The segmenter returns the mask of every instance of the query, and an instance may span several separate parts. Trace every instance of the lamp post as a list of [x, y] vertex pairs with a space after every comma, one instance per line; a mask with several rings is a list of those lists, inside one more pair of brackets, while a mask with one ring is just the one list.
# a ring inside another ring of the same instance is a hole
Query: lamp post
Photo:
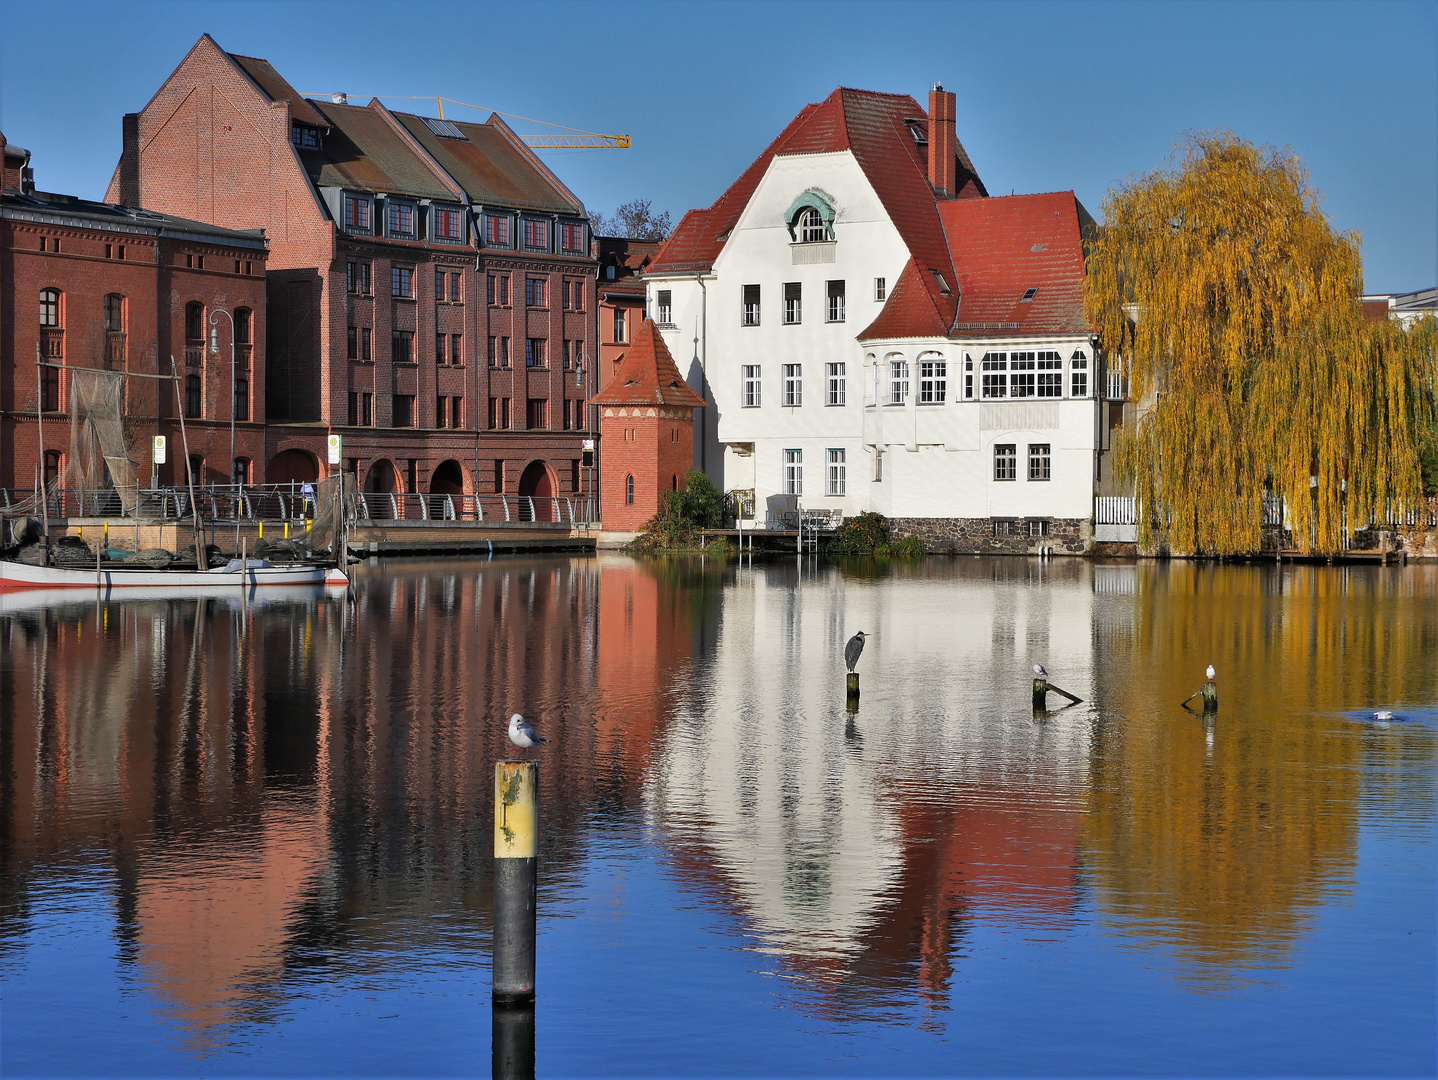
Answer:
[[209, 321], [211, 326], [210, 351], [212, 356], [219, 355], [218, 330], [217, 318], [223, 314], [231, 323], [231, 343], [230, 347], [231, 359], [230, 444], [230, 455], [231, 467], [229, 471], [232, 486], [236, 484], [235, 469], [236, 416], [235, 411], [236, 369], [235, 338], [235, 323], [231, 313], [221, 308], [214, 308], [211, 313]]

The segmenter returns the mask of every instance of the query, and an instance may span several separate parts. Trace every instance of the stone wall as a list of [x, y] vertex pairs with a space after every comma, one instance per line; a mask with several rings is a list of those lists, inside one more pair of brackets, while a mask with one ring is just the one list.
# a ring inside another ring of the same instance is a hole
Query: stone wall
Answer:
[[995, 519], [915, 518], [892, 518], [892, 538], [898, 540], [913, 536], [919, 538], [931, 554], [969, 554], [973, 553], [1027, 555], [1039, 553], [1041, 548], [1049, 548], [1055, 554], [1087, 555], [1092, 545], [1092, 525], [1088, 519], [1042, 519], [1048, 527], [1048, 535], [1029, 535], [1030, 521], [1025, 519], [1008, 519], [1016, 535], [995, 535]]

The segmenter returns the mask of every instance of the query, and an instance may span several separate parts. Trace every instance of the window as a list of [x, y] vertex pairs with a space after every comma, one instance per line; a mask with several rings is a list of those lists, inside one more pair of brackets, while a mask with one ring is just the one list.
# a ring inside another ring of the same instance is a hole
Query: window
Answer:
[[1071, 379], [1070, 393], [1072, 397], [1079, 398], [1086, 397], [1088, 390], [1088, 361], [1086, 355], [1079, 349], [1073, 353], [1070, 363]]
[[1023, 398], [1035, 396], [1036, 383], [1035, 378], [1036, 358], [1037, 354], [1033, 352], [1013, 352], [1009, 356], [1010, 382], [1010, 398]]
[[320, 143], [318, 129], [298, 124], [293, 124], [291, 134], [292, 142], [297, 148], [306, 149], [317, 149]]
[[485, 245], [508, 248], [512, 246], [510, 230], [510, 219], [507, 215], [485, 214]]
[[906, 403], [909, 397], [910, 381], [909, 365], [907, 359], [899, 358], [890, 361], [890, 390], [888, 403], [892, 405], [901, 405]]
[[987, 399], [1007, 398], [1007, 353], [997, 353], [986, 353], [981, 360], [982, 386], [982, 398]]
[[409, 331], [392, 331], [392, 363], [408, 364], [414, 362], [413, 343], [413, 333]]
[[625, 486], [625, 499], [626, 505], [634, 505], [635, 486], [633, 474], [626, 475]]
[[41, 327], [60, 327], [60, 292], [55, 289], [45, 289], [40, 291], [39, 298], [39, 306], [40, 310], [39, 323]]
[[548, 307], [547, 279], [527, 277], [525, 283], [525, 301], [527, 306], [538, 307]]
[[1016, 480], [1016, 446], [1012, 444], [997, 444], [994, 448], [994, 480], [999, 481], [1011, 481]]
[[876, 277], [874, 280], [874, 298], [877, 303], [886, 300], [886, 279], [882, 277]]
[[[117, 254], [117, 259], [122, 260], [126, 259], [125, 250], [125, 245], [118, 245]], [[250, 264], [248, 260], [245, 264], [245, 273], [250, 274]]]
[[662, 325], [672, 325], [672, 290], [659, 290], [657, 294], [657, 303], [658, 323]]
[[347, 292], [354, 294], [367, 295], [370, 291], [370, 263], [348, 262], [347, 267]]
[[391, 273], [392, 296], [398, 298], [413, 299], [413, 268], [393, 267]]
[[359, 396], [357, 392], [352, 391], [348, 393], [348, 422], [349, 426], [358, 426], [358, 402]]
[[743, 385], [743, 407], [759, 407], [761, 403], [761, 365], [743, 365], [742, 369]]
[[561, 236], [563, 250], [568, 253], [584, 253], [584, 226], [580, 223], [567, 222], [562, 225]]
[[828, 496], [844, 496], [846, 492], [846, 451], [842, 449], [828, 449], [827, 454], [827, 480], [826, 491]]
[[624, 342], [627, 340], [626, 329], [626, 311], [622, 308], [615, 308], [613, 314], [613, 341], [618, 342]]
[[56, 356], [50, 351], [50, 343], [47, 343], [45, 358], [47, 363], [41, 370], [41, 411], [46, 412], [61, 411], [64, 407], [61, 392], [60, 368], [49, 362], [63, 363], [63, 354]]
[[463, 396], [453, 396], [450, 401], [451, 405], [450, 413], [451, 427], [457, 429], [462, 427], [463, 423]]
[[[108, 333], [124, 332], [124, 297], [119, 294], [112, 293], [106, 295], [104, 299], [104, 330]], [[46, 325], [42, 320], [42, 325]]]
[[993, 524], [994, 526], [994, 536], [998, 537], [1002, 536], [1017, 535], [1015, 529], [1016, 523], [1009, 520], [995, 520]]
[[435, 273], [435, 298], [436, 302], [443, 302], [446, 298], [446, 292], [447, 276], [444, 271], [438, 270]]
[[946, 401], [947, 389], [947, 360], [937, 358], [927, 359], [921, 357], [919, 362], [920, 370], [920, 403], [931, 404], [941, 404]]
[[434, 207], [432, 211], [432, 238], [437, 241], [451, 243], [459, 243], [462, 239], [462, 224], [461, 211], [454, 208]]
[[358, 349], [358, 328], [351, 326], [347, 328], [347, 357], [351, 360], [356, 360], [359, 358]]
[[791, 495], [802, 495], [802, 451], [796, 449], [784, 450], [784, 493]]
[[827, 406], [843, 406], [846, 402], [846, 362], [831, 362], [826, 365], [827, 383]]
[[250, 420], [249, 407], [249, 380], [242, 378], [237, 378], [234, 382], [233, 404], [234, 418], [239, 421], [246, 421]]
[[761, 287], [756, 284], [743, 286], [743, 326], [760, 326]]
[[361, 327], [359, 330], [359, 353], [358, 360], [365, 362], [372, 362], [371, 336], [372, 332], [370, 327]]
[[190, 374], [185, 377], [185, 418], [197, 418], [201, 417], [202, 399], [201, 380], [198, 375]]
[[964, 361], [964, 398], [971, 400], [974, 395], [974, 386], [973, 363], [972, 357], [965, 352]]
[[441, 395], [436, 397], [436, 420], [435, 427], [441, 429], [446, 428], [447, 398]]
[[389, 201], [388, 206], [388, 224], [387, 228], [390, 235], [399, 238], [413, 238], [415, 233], [415, 207], [411, 204]]
[[246, 308], [237, 308], [234, 313], [235, 327], [235, 340], [237, 344], [250, 344], [252, 340], [252, 312]]
[[450, 362], [455, 365], [459, 365], [463, 363], [463, 336], [459, 334], [450, 335]]
[[509, 306], [509, 276], [489, 274], [487, 280], [487, 302], [493, 306]]
[[605, 268], [605, 274], [606, 280], [615, 280], [616, 276], [616, 266], [612, 263]]
[[525, 344], [525, 351], [526, 367], [541, 368], [547, 367], [547, 339], [533, 338], [527, 338]]
[[800, 243], [824, 242], [830, 239], [829, 229], [818, 211], [811, 207], [807, 207], [800, 211], [797, 221], [797, 235]]
[[462, 275], [459, 273], [451, 273], [449, 284], [449, 301], [452, 303], [459, 303], [463, 302], [463, 294]]
[[505, 368], [510, 367], [510, 340], [508, 336], [489, 337], [489, 344], [488, 355], [490, 366]]
[[1051, 522], [1046, 519], [1034, 519], [1027, 522], [1029, 536], [1036, 537], [1049, 536]]
[[204, 254], [199, 254], [196, 259], [196, 268], [203, 270], [204, 268]]
[[574, 281], [572, 284], [572, 308], [574, 311], [581, 312], [585, 310], [585, 296], [584, 292], [585, 284], [583, 281]]
[[1028, 481], [1047, 481], [1051, 479], [1051, 463], [1050, 444], [1029, 444], [1028, 451]]
[[346, 194], [343, 200], [343, 223], [345, 228], [353, 231], [366, 232], [370, 231], [370, 219], [371, 203], [368, 198]]
[[194, 258], [193, 254], [188, 253], [185, 255], [186, 265], [187, 268], [194, 268]]
[[362, 393], [362, 405], [361, 426], [373, 426], [374, 421], [373, 402], [373, 394], [369, 392]]
[[544, 399], [527, 399], [526, 426], [530, 429], [548, 429], [548, 401]]
[[802, 315], [802, 283], [785, 283], [783, 287], [783, 323], [788, 324], [800, 324]]
[[393, 395], [393, 419], [392, 426], [396, 428], [407, 428], [413, 426], [414, 416], [414, 397], [410, 395]]
[[796, 364], [784, 364], [783, 368], [784, 378], [784, 406], [789, 407], [797, 407], [802, 405], [802, 365]]
[[523, 246], [526, 250], [545, 251], [549, 250], [549, 243], [548, 222], [541, 219], [531, 219], [525, 218], [522, 223]]
[[829, 323], [845, 322], [845, 282], [841, 280], [827, 282], [827, 307], [826, 318]]
[[1061, 398], [1063, 391], [1063, 362], [1059, 353], [1052, 351], [1038, 352], [1037, 359], [1038, 376], [1037, 385], [1037, 396], [1041, 398]]
[[441, 334], [436, 334], [436, 350], [435, 355], [437, 364], [445, 364], [448, 356], [447, 335]]
[[185, 336], [188, 341], [202, 341], [204, 337], [204, 306], [198, 302], [191, 302], [186, 305], [185, 312]]

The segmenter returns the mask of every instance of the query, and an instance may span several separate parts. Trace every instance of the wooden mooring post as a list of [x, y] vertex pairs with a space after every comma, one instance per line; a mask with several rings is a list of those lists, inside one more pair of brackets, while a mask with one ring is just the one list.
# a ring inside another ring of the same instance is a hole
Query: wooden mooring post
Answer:
[[860, 681], [858, 672], [854, 671], [848, 671], [846, 677], [846, 696], [848, 700], [855, 702], [860, 698]]
[[511, 1006], [532, 1003], [535, 997], [536, 877], [538, 818], [538, 769], [534, 761], [497, 761], [495, 771], [494, 814], [494, 873], [492, 995], [495, 1006]]
[[1213, 665], [1208, 665], [1205, 674], [1205, 680], [1200, 689], [1192, 694], [1181, 703], [1181, 707], [1188, 708], [1188, 703], [1196, 697], [1202, 697], [1204, 714], [1215, 713], [1218, 708], [1218, 699], [1216, 683], [1216, 673]]

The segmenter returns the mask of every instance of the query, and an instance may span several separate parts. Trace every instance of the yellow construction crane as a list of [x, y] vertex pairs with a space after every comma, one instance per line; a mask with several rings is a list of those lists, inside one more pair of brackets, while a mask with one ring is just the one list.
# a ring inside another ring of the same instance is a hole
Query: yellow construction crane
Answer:
[[[628, 149], [632, 143], [628, 134], [607, 134], [591, 132], [490, 109], [435, 95], [433, 99], [437, 105], [439, 119], [444, 120], [444, 102], [472, 109], [563, 131], [570, 134], [540, 135], [520, 135], [526, 145], [535, 149]], [[411, 95], [373, 95], [380, 99], [429, 100], [429, 96]], [[322, 98], [330, 95], [317, 94], [304, 96]]]

